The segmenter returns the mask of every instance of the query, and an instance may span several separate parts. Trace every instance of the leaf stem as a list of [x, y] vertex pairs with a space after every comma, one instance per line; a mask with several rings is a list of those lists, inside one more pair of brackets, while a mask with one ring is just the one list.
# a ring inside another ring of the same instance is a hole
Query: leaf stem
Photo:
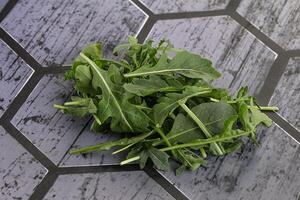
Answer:
[[64, 105], [67, 106], [71, 106], [74, 105], [72, 106], [79, 105], [83, 105], [81, 104], [85, 101], [72, 101], [70, 102], [65, 102]]
[[[274, 106], [251, 106], [247, 105], [248, 108], [252, 108], [257, 109], [263, 111], [278, 111], [279, 109], [278, 107]], [[233, 104], [238, 102], [241, 101], [247, 100], [249, 99], [242, 99], [244, 98], [239, 99], [230, 101], [224, 101], [229, 104]], [[220, 100], [214, 98], [210, 98], [211, 101], [216, 102], [220, 102]]]
[[125, 160], [120, 163], [120, 165], [124, 165], [129, 163], [132, 162], [133, 162], [140, 159], [140, 156], [136, 156]]
[[152, 134], [154, 132], [150, 131], [152, 132], [142, 134], [138, 136], [130, 138], [124, 138], [119, 140], [111, 141], [106, 143], [102, 143], [97, 145], [85, 147], [80, 149], [71, 150], [70, 153], [73, 154], [86, 153], [94, 151], [110, 150], [109, 149], [115, 146], [125, 146], [134, 143], [136, 143], [144, 139]]
[[209, 144], [213, 143], [220, 142], [243, 136], [249, 135], [252, 131], [246, 131], [248, 132], [243, 132], [235, 135], [231, 135], [223, 137], [214, 137], [206, 139], [198, 139], [197, 142], [188, 143], [176, 145], [174, 145], [171, 147], [166, 147], [159, 150], [163, 151], [168, 151], [176, 149], [180, 149], [184, 148], [197, 146]]
[[120, 149], [113, 152], [112, 154], [116, 154], [121, 152], [129, 148], [135, 144], [148, 137], [154, 133], [153, 129], [152, 131], [151, 131], [147, 134], [142, 137], [141, 140], [136, 141]]
[[[172, 145], [164, 133], [160, 127], [157, 126], [153, 129], [157, 132], [158, 132], [168, 147], [171, 147]], [[173, 156], [176, 157], [176, 152], [174, 151], [172, 151]]]
[[204, 148], [202, 147], [200, 147], [200, 152], [203, 158], [206, 158], [207, 156], [207, 155]]
[[102, 124], [101, 120], [100, 119], [96, 114], [92, 114], [96, 122], [100, 125]]
[[113, 152], [111, 153], [114, 155], [123, 151], [129, 148], [135, 144], [137, 143], [133, 143], [131, 144], [130, 144], [124, 147]]
[[53, 107], [59, 109], [67, 109], [68, 107], [60, 105], [54, 104]]
[[278, 107], [274, 106], [247, 106], [248, 108], [252, 108], [257, 109], [263, 111], [277, 111], [280, 109]]
[[[212, 136], [209, 132], [206, 127], [200, 119], [186, 106], [184, 102], [180, 101], [178, 102], [179, 104], [187, 113], [194, 121], [196, 123], [206, 136], [207, 138], [211, 138]], [[216, 151], [219, 155], [223, 155], [225, 153], [221, 150], [223, 149], [216, 143], [211, 144], [213, 145]]]
[[[247, 98], [240, 98], [240, 99], [225, 101], [225, 102], [229, 104], [233, 104], [241, 101], [250, 100]], [[220, 102], [220, 100], [214, 98], [210, 98], [211, 101], [216, 102]]]

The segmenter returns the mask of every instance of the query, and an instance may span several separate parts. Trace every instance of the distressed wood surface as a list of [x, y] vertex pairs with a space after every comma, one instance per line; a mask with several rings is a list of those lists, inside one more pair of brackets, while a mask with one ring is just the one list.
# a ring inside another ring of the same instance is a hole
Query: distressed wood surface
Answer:
[[[84, 154], [78, 154], [74, 155], [70, 154], [66, 154], [61, 163], [61, 165], [66, 166], [94, 165], [111, 164], [119, 164], [121, 161], [126, 159], [127, 152], [125, 151], [115, 155], [111, 155], [113, 154], [111, 153], [119, 148], [112, 148], [111, 150], [99, 152], [95, 152]], [[81, 148], [88, 146], [95, 145], [109, 141], [120, 139], [120, 137], [117, 133], [113, 134], [109, 132], [99, 133], [95, 133], [91, 131], [90, 130], [90, 123], [86, 129], [85, 127], [85, 129], [71, 147], [72, 149], [76, 149]]]
[[0, 126], [0, 200], [23, 199], [28, 199], [28, 198], [34, 190], [35, 186], [39, 184], [46, 173], [46, 169], [28, 152], [16, 141]]
[[292, 124], [300, 131], [300, 58], [298, 57], [296, 58], [292, 58], [289, 62], [286, 70], [282, 76], [280, 81], [279, 82], [271, 99], [270, 104], [276, 105], [280, 108], [279, 113], [281, 115], [285, 118]]
[[231, 0], [154, 0], [156, 1], [150, 0], [141, 0], [141, 3], [142, 2], [156, 14], [161, 13], [185, 12], [192, 11], [204, 11], [211, 10], [224, 9], [229, 2]]
[[88, 120], [84, 118], [80, 118], [66, 115], [62, 113], [53, 107], [54, 104], [61, 104], [68, 100], [73, 91], [72, 83], [64, 80], [63, 75], [48, 75], [43, 77], [34, 90], [11, 121], [29, 140], [46, 154], [53, 162], [58, 163], [63, 157], [78, 135], [84, 127]]
[[92, 0], [88, 1], [76, 0], [69, 1], [59, 0], [48, 0], [44, 1], [36, 0], [21, 0], [17, 4], [0, 25], [20, 42], [38, 61], [45, 65], [59, 64], [64, 63], [70, 63], [78, 54], [83, 47], [90, 43], [98, 41], [103, 42], [106, 55], [110, 56], [110, 52], [115, 45], [125, 41], [128, 35], [136, 34], [146, 17], [129, 1], [117, 0]]
[[299, 27], [300, 19], [300, 1], [296, 0], [276, 0], [272, 1], [268, 0], [259, 0], [261, 1], [253, 0], [243, 0], [240, 5], [237, 11], [277, 43], [286, 49], [300, 49], [300, 25]]
[[[58, 0], [20, 0], [0, 25], [14, 37], [40, 62], [46, 66], [65, 63], [69, 64], [82, 48], [90, 42], [103, 41], [106, 56], [112, 57], [110, 52], [115, 45], [125, 41], [128, 35], [137, 33], [147, 17], [129, 1], [115, 0], [68, 1]], [[246, 200], [284, 199], [299, 200], [300, 176], [300, 146], [275, 125], [271, 129], [261, 129], [259, 133], [260, 149], [248, 142], [240, 151], [225, 157], [209, 159], [206, 165], [195, 172], [187, 172], [178, 178], [171, 172], [163, 174], [191, 199], [228, 200], [235, 199]], [[227, 16], [158, 21], [151, 30], [149, 37], [157, 41], [166, 36], [176, 47], [189, 49], [210, 59], [217, 68], [224, 76], [213, 83], [217, 86], [228, 88], [233, 92], [242, 86], [248, 85], [252, 94], [258, 94], [273, 63], [276, 55], [250, 33]], [[35, 145], [57, 164], [65, 166], [115, 164], [124, 159], [124, 154], [112, 156], [111, 151], [80, 155], [71, 155], [66, 152], [71, 148], [77, 148], [105, 142], [119, 137], [105, 134], [95, 135], [89, 131], [88, 119], [68, 116], [61, 113], [52, 107], [54, 103], [61, 104], [69, 98], [73, 91], [71, 82], [65, 82], [61, 75], [45, 75], [14, 117], [11, 122]], [[60, 175], [44, 199], [173, 199], [166, 191], [143, 172], [114, 172], [110, 173]], [[299, 12], [300, 2], [291, 0], [264, 1], [243, 0], [237, 11], [280, 45], [287, 49], [299, 49], [300, 45], [299, 20]], [[0, 127], [0, 199], [27, 199], [47, 171]], [[0, 117], [33, 71], [1, 41], [0, 46]], [[280, 106], [280, 114], [299, 129], [299, 84], [300, 58], [293, 58], [275, 90], [271, 103]], [[184, 12], [212, 10], [225, 8], [229, 0], [193, 0], [159, 1], [140, 0], [156, 13]]]
[[122, 199], [139, 200], [143, 199], [152, 200], [170, 200], [175, 199], [167, 193], [162, 187], [157, 184], [149, 177], [143, 172], [115, 172], [113, 173], [85, 174], [65, 175], [59, 176], [56, 182], [50, 190], [44, 199], [47, 200], [58, 200], [65, 199], [63, 200], [86, 199], [113, 200]]
[[164, 37], [170, 39], [176, 48], [184, 48], [186, 49], [202, 55], [212, 61], [214, 66], [222, 73], [222, 77], [214, 82], [216, 86], [220, 87], [229, 88], [234, 92], [238, 90], [241, 86], [249, 86], [250, 92], [253, 94], [258, 94], [264, 82], [269, 70], [275, 59], [275, 54], [252, 35], [248, 31], [244, 29], [229, 17], [223, 16], [216, 17], [209, 17], [189, 19], [158, 21], [153, 27], [148, 38], [152, 38], [156, 41]]
[[1, 40], [0, 43], [0, 84], [0, 117], [7, 108], [13, 99], [26, 82], [30, 76], [32, 72], [32, 69], [27, 65], [19, 58], [15, 55], [13, 51], [8, 48]]
[[207, 162], [206, 166], [201, 168], [195, 172], [187, 172], [177, 178], [173, 173], [165, 173], [165, 176], [171, 181], [188, 196], [192, 199], [215, 200], [264, 200], [268, 199], [277, 200], [296, 200], [299, 198], [300, 178], [300, 146], [277, 126], [273, 125], [273, 127], [259, 131], [259, 141], [261, 145], [259, 148], [249, 142], [238, 152], [229, 155], [224, 157], [214, 158], [210, 158]]
[[0, 3], [0, 12], [2, 10], [8, 1], [9, 0], [1, 0]]

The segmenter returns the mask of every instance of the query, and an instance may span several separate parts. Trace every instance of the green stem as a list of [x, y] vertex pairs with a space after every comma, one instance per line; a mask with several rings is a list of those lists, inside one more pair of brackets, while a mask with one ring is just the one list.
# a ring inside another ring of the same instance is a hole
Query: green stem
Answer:
[[248, 132], [243, 132], [235, 135], [231, 135], [224, 137], [215, 138], [201, 139], [197, 140], [197, 142], [188, 143], [176, 145], [170, 146], [172, 147], [167, 147], [160, 149], [160, 150], [164, 152], [167, 151], [178, 149], [203, 145], [212, 144], [218, 142], [220, 142], [243, 136], [249, 135], [252, 132], [250, 131], [246, 131]]
[[112, 154], [116, 154], [121, 152], [129, 148], [135, 144], [148, 137], [154, 133], [153, 129], [152, 131], [151, 131], [147, 134], [142, 137], [141, 138], [141, 139], [134, 142], [120, 149], [113, 152]]
[[[279, 109], [278, 107], [274, 106], [249, 106], [249, 105], [246, 107], [250, 108], [259, 109], [257, 110], [266, 111], [278, 111]], [[236, 100], [230, 101], [226, 101], [226, 103], [231, 104], [238, 103], [236, 102], [247, 100], [249, 99], [238, 99]], [[220, 102], [220, 100], [212, 98], [210, 98], [211, 101], [216, 102]]]
[[[217, 136], [212, 138], [204, 139], [199, 139], [195, 142], [182, 144], [176, 145], [170, 146], [172, 147], [167, 147], [160, 149], [159, 150], [163, 152], [172, 150], [185, 148], [197, 146], [211, 144], [217, 142], [222, 142], [228, 140], [229, 140], [240, 137], [249, 135], [252, 131], [246, 131], [248, 132], [243, 132], [235, 135], [231, 135], [220, 137]], [[123, 165], [140, 159], [139, 155], [134, 157], [130, 158], [125, 160], [121, 162], [121, 165]]]
[[93, 116], [96, 122], [100, 125], [102, 124], [102, 123], [99, 117], [95, 114], [93, 114]]
[[207, 156], [207, 155], [204, 148], [202, 147], [200, 147], [200, 152], [203, 158], [206, 158]]
[[176, 117], [174, 113], [173, 112], [168, 115], [171, 117], [174, 121]]
[[82, 105], [82, 102], [84, 101], [72, 101], [70, 102], [65, 102], [64, 105], [67, 106], [73, 106], [71, 105], [75, 106], [78, 105]]
[[274, 106], [258, 106], [260, 107], [256, 106], [248, 106], [248, 108], [252, 108], [257, 109], [263, 111], [277, 111], [280, 109], [278, 107]]
[[54, 104], [53, 107], [59, 109], [67, 109], [68, 107], [60, 105]]
[[131, 144], [130, 144], [122, 148], [117, 150], [112, 153], [113, 155], [121, 152], [129, 148], [135, 144], [137, 143], [133, 143]]
[[140, 156], [136, 156], [125, 160], [120, 163], [120, 165], [124, 165], [129, 163], [140, 159]]
[[151, 111], [153, 109], [143, 106], [139, 105], [135, 105], [135, 107], [145, 110]]
[[[154, 129], [157, 133], [158, 132], [168, 147], [171, 147], [172, 145], [162, 130], [162, 129], [156, 126]], [[173, 156], [176, 157], [176, 152], [174, 151], [172, 151]]]
[[[194, 121], [196, 123], [206, 136], [207, 138], [211, 138], [212, 136], [207, 129], [201, 120], [186, 106], [184, 102], [181, 101], [177, 103], [179, 103], [179, 104], [187, 113]], [[211, 144], [213, 145], [219, 155], [223, 155], [223, 153], [222, 148], [216, 143]]]
[[94, 151], [99, 151], [108, 150], [116, 146], [125, 146], [130, 144], [139, 142], [152, 134], [154, 132], [150, 131], [152, 132], [142, 134], [138, 136], [130, 138], [125, 138], [118, 140], [113, 141], [92, 146], [85, 147], [80, 149], [71, 150], [70, 153], [73, 154], [86, 153]]
[[[234, 100], [226, 101], [225, 102], [229, 104], [233, 104], [241, 101], [250, 100], [247, 98], [242, 98]], [[210, 98], [211, 101], [216, 102], [220, 102], [220, 100], [214, 98]]]

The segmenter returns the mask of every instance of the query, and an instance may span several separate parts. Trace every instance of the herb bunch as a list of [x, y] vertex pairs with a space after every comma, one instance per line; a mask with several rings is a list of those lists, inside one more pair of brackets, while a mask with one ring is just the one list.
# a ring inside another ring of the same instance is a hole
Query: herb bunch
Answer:
[[256, 137], [256, 129], [258, 125], [271, 126], [272, 122], [261, 110], [267, 110], [276, 111], [278, 107], [261, 107], [256, 104], [254, 97], [248, 95], [248, 87], [242, 87], [235, 96], [231, 96], [227, 89], [214, 87], [209, 83], [222, 75], [212, 67], [211, 61], [193, 53], [179, 49], [175, 49], [167, 40], [161, 40], [156, 47], [150, 39], [144, 44], [139, 44], [136, 38], [130, 36], [127, 44], [122, 44], [114, 48], [113, 53], [125, 59], [110, 60], [103, 57], [101, 44], [97, 43], [86, 47], [75, 60], [71, 68], [65, 75], [66, 80], [75, 80], [76, 96], [71, 97], [71, 101], [55, 107], [65, 113], [81, 117], [88, 115], [94, 119], [91, 128], [94, 132], [100, 132], [109, 129], [111, 134], [119, 134], [121, 139], [70, 151], [74, 154], [108, 150], [115, 146], [120, 148], [112, 154], [128, 151], [127, 159], [120, 163], [125, 164], [133, 162], [139, 162], [140, 167], [143, 168], [149, 158], [158, 170], [170, 170], [170, 158], [179, 164], [176, 173], [180, 175], [185, 169], [196, 170], [205, 162], [205, 158], [210, 155], [221, 156], [232, 152], [240, 148], [243, 143], [242, 137], [247, 137], [257, 144]]

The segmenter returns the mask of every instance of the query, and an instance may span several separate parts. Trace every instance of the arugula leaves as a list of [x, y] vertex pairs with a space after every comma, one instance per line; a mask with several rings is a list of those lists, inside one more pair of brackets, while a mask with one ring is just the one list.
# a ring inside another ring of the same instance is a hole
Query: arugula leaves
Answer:
[[126, 77], [131, 77], [144, 76], [158, 74], [171, 74], [176, 73], [190, 78], [194, 78], [208, 80], [212, 80], [220, 77], [220, 73], [215, 70], [212, 66], [212, 62], [197, 55], [186, 51], [183, 51], [178, 53], [174, 56], [172, 60], [169, 60], [167, 54], [165, 53], [162, 54], [157, 63], [157, 64], [152, 67], [145, 65], [134, 71], [123, 75]]
[[248, 137], [256, 143], [256, 127], [260, 125], [271, 126], [272, 122], [261, 110], [276, 111], [278, 107], [261, 107], [256, 104], [254, 97], [249, 96], [247, 87], [242, 87], [234, 98], [225, 88], [215, 88], [208, 82], [221, 76], [213, 67], [210, 60], [184, 50], [174, 48], [168, 40], [162, 40], [155, 46], [153, 41], [149, 40], [140, 45], [135, 37], [129, 36], [128, 43], [117, 46], [112, 53], [123, 57], [124, 59], [114, 60], [104, 59], [101, 44], [97, 43], [84, 48], [80, 54], [75, 60], [71, 68], [65, 75], [66, 80], [75, 80], [74, 88], [77, 92], [70, 102], [66, 102], [62, 105], [53, 105], [64, 113], [82, 117], [88, 115], [93, 118], [92, 131], [99, 132], [108, 129], [114, 134], [121, 134], [121, 139], [79, 149], [71, 150], [70, 153], [84, 153], [108, 150], [114, 147], [121, 147], [112, 154], [116, 154], [122, 151], [128, 151], [128, 157], [120, 164], [127, 164], [133, 162], [139, 162], [140, 167], [144, 168], [149, 159], [158, 170], [170, 170], [170, 158], [179, 164], [175, 174], [180, 174], [186, 169], [195, 170], [205, 163], [205, 158], [210, 155], [224, 155], [237, 150], [243, 143], [240, 137]]

